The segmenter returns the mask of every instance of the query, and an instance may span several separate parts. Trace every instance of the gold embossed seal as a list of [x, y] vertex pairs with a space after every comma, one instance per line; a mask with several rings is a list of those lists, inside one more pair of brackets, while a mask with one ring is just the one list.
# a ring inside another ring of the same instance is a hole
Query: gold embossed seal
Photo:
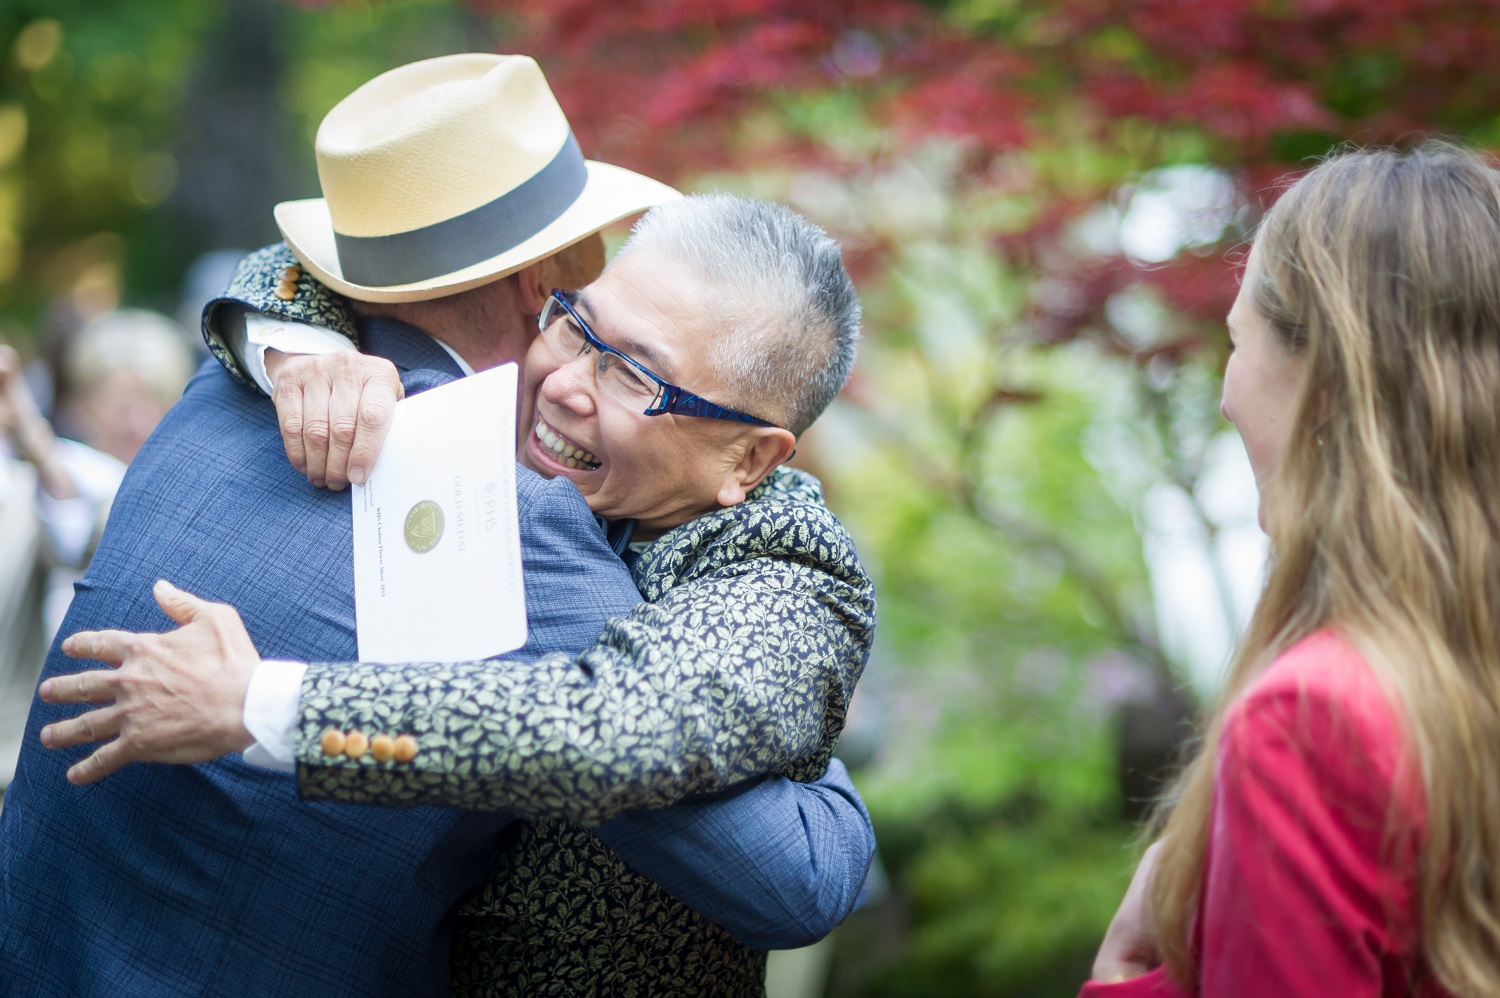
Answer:
[[439, 542], [444, 532], [445, 518], [441, 507], [433, 500], [422, 500], [413, 506], [406, 517], [404, 525], [404, 535], [407, 545], [414, 553], [423, 554], [433, 550]]

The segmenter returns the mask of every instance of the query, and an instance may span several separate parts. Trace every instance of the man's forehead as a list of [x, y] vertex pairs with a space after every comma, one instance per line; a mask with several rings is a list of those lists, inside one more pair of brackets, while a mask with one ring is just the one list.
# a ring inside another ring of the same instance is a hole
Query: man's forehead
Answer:
[[[639, 361], [665, 380], [674, 381], [682, 362], [681, 350], [693, 350], [699, 338], [686, 336], [674, 336], [675, 343], [664, 341], [656, 323], [631, 323], [624, 317], [613, 314], [608, 302], [608, 296], [592, 294], [588, 286], [574, 294], [575, 304], [579, 312], [590, 324], [597, 336], [607, 344], [620, 350]], [[676, 333], [681, 320], [671, 321]]]

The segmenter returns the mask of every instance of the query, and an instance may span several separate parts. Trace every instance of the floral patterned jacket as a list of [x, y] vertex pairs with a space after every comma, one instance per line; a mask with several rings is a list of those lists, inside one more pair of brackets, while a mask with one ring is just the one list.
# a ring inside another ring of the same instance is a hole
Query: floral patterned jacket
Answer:
[[[402, 805], [433, 804], [512, 811], [535, 820], [512, 825], [512, 841], [494, 878], [462, 913], [454, 936], [454, 987], [459, 994], [734, 995], [763, 993], [764, 954], [752, 951], [627, 867], [588, 828], [627, 808], [656, 807], [769, 772], [813, 780], [825, 770], [873, 639], [874, 591], [843, 528], [825, 506], [816, 480], [798, 470], [780, 469], [740, 504], [687, 522], [646, 547], [632, 569], [646, 602], [609, 624], [596, 645], [579, 656], [550, 655], [525, 666], [497, 667], [496, 663], [386, 665], [353, 663], [313, 665], [302, 690], [298, 783], [305, 798]], [[258, 252], [229, 291], [205, 311], [205, 337], [231, 374], [246, 380], [220, 337], [214, 310], [231, 303], [337, 329], [354, 339], [354, 323], [337, 296], [303, 276], [290, 303], [271, 294], [291, 256], [279, 245]], [[418, 749], [409, 760], [324, 754], [320, 741], [324, 731], [355, 729], [412, 735]]]

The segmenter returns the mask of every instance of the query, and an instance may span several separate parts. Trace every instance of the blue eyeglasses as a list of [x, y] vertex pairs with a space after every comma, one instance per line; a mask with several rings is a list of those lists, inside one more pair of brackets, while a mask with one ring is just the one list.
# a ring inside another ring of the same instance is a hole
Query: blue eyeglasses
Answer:
[[[575, 309], [568, 293], [554, 288], [537, 319], [544, 339], [562, 361], [570, 361], [592, 348], [598, 355], [594, 370], [601, 390], [618, 401], [649, 416], [672, 414], [736, 421], [759, 426], [775, 426], [768, 421], [716, 404], [665, 381], [633, 358], [600, 340]], [[559, 314], [559, 308], [566, 313], [566, 318]]]

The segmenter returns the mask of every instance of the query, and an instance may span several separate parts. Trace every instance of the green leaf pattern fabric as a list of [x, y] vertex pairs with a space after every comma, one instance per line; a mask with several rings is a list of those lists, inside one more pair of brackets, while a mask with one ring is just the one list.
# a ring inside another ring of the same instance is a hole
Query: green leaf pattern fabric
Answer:
[[646, 877], [634, 872], [599, 839], [580, 826], [553, 819], [512, 825], [515, 837], [483, 891], [461, 909], [455, 925], [452, 956], [452, 994], [466, 998], [501, 998], [505, 996], [652, 996], [763, 996], [766, 954], [740, 944], [723, 929], [679, 903]]
[[[825, 770], [873, 636], [874, 593], [846, 532], [822, 503], [820, 486], [800, 470], [780, 469], [739, 506], [722, 509], [677, 528], [650, 545], [635, 564], [635, 580], [648, 602], [608, 624], [596, 645], [581, 655], [553, 654], [531, 663], [329, 664], [310, 668], [303, 692], [299, 756], [300, 784], [305, 797], [389, 804], [440, 804], [597, 824], [627, 808], [664, 806], [686, 795], [718, 790], [767, 771], [812, 780]], [[323, 756], [318, 738], [327, 729], [413, 734], [420, 749], [411, 764]]]
[[358, 344], [354, 316], [345, 298], [332, 291], [305, 272], [295, 284], [296, 292], [292, 300], [283, 300], [274, 293], [280, 282], [280, 274], [286, 267], [302, 267], [283, 241], [248, 254], [239, 264], [228, 288], [205, 306], [202, 319], [202, 332], [209, 351], [234, 380], [260, 394], [264, 394], [249, 376], [228, 346], [223, 330], [223, 309], [244, 307], [276, 318], [307, 323], [330, 329]]

